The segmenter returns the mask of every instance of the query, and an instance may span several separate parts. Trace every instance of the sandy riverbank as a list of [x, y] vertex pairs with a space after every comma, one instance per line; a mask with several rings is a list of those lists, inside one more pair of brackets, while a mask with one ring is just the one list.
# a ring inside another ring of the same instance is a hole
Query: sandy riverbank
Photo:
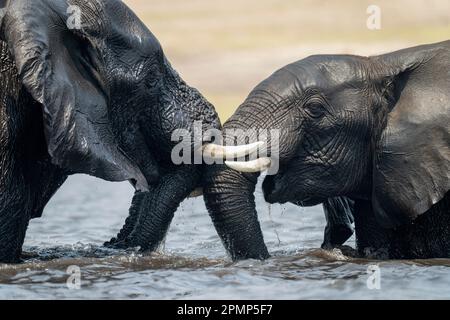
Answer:
[[252, 88], [278, 68], [309, 55], [319, 53], [343, 53], [365, 55], [373, 55], [423, 43], [434, 42], [450, 39], [450, 4], [449, 0], [397, 1], [382, 0], [377, 2], [381, 9], [381, 30], [373, 31], [366, 27], [367, 14], [366, 9], [373, 1], [350, 0], [342, 1], [308, 0], [304, 1], [292, 0], [277, 1], [273, 0], [229, 0], [225, 1], [209, 0], [173, 0], [167, 1], [145, 0], [126, 0], [126, 2], [148, 26], [161, 42], [167, 55], [175, 67], [189, 84], [196, 87], [215, 105], [224, 121], [244, 99]]

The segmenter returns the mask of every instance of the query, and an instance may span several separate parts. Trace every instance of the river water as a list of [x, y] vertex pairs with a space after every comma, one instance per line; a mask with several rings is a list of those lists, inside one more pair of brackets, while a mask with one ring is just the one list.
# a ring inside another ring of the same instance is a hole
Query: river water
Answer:
[[[164, 244], [158, 253], [143, 255], [133, 251], [116, 251], [103, 248], [102, 243], [118, 232], [124, 222], [132, 196], [132, 189], [128, 183], [109, 183], [90, 177], [78, 175], [70, 178], [58, 192], [45, 210], [43, 218], [31, 221], [24, 247], [28, 257], [25, 263], [17, 265], [0, 265], [0, 299], [254, 299], [401, 299], [422, 298], [427, 299], [450, 298], [450, 259], [403, 261], [374, 261], [355, 259], [346, 256], [337, 250], [331, 252], [320, 249], [325, 221], [321, 207], [301, 208], [290, 205], [266, 205], [259, 191], [257, 197], [257, 207], [266, 242], [273, 257], [265, 261], [246, 260], [234, 263], [230, 261], [215, 231], [201, 198], [185, 200], [177, 212]], [[348, 244], [353, 246], [355, 240], [351, 239]]]

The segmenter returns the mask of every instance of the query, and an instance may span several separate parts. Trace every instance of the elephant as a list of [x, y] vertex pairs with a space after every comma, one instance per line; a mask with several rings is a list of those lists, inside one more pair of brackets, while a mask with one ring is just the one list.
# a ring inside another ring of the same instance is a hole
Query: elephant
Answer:
[[[173, 163], [171, 152], [178, 141], [173, 141], [173, 134], [177, 129], [193, 134], [197, 121], [201, 133], [213, 129], [220, 130], [221, 124], [214, 107], [194, 88], [187, 85], [169, 63], [158, 40], [125, 4], [118, 0], [19, 0], [9, 1], [1, 0], [0, 5], [0, 240], [0, 262], [19, 262], [25, 235], [30, 219], [41, 217], [45, 206], [70, 174], [87, 174], [109, 181], [129, 181], [135, 189], [135, 195], [124, 227], [116, 238], [109, 242], [108, 246], [119, 247], [140, 246], [143, 250], [154, 247], [161, 239], [179, 203], [201, 184], [203, 163]], [[201, 141], [191, 145], [200, 154], [206, 147], [226, 157], [226, 149]]]
[[[418, 46], [376, 56], [336, 55], [313, 55], [283, 67], [256, 86], [223, 127], [225, 144], [231, 145], [238, 140], [265, 142], [266, 147], [260, 149], [258, 159], [231, 159], [220, 165], [208, 167], [204, 173], [204, 198], [210, 215], [224, 245], [233, 259], [264, 259], [269, 257], [255, 209], [255, 185], [261, 172], [268, 169], [262, 184], [264, 199], [269, 203], [291, 203], [300, 206], [324, 205], [327, 222], [323, 247], [328, 248], [342, 245], [353, 232], [353, 220], [356, 237], [357, 256], [385, 259], [450, 257], [450, 40], [438, 43]], [[251, 127], [260, 130], [277, 130], [278, 135], [264, 140], [254, 131], [243, 138], [226, 132], [246, 133]]]

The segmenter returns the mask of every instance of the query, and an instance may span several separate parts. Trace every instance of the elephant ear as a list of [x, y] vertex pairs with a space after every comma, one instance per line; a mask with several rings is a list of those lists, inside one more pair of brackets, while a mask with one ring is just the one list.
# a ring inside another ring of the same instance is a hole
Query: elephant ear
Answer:
[[19, 79], [32, 97], [42, 105], [45, 133], [48, 150], [53, 163], [73, 173], [84, 173], [110, 181], [120, 181], [129, 180], [135, 183], [135, 187], [139, 190], [147, 188], [147, 183], [140, 170], [120, 149], [113, 132], [108, 111], [108, 95], [104, 81], [97, 71], [95, 64], [102, 59], [87, 39], [67, 27], [68, 15], [68, 4], [64, 1], [50, 1], [44, 0], [36, 2], [18, 0], [9, 2], [2, 20], [1, 36], [6, 42], [17, 67]]
[[[372, 202], [378, 222], [385, 227], [394, 227], [412, 220], [424, 213], [443, 198], [450, 188], [450, 74], [445, 63], [450, 57], [438, 57], [439, 62], [429, 61], [412, 70], [406, 70], [396, 78], [398, 89], [398, 99], [388, 115], [386, 126], [381, 135], [374, 158]], [[441, 60], [444, 65], [440, 66]]]

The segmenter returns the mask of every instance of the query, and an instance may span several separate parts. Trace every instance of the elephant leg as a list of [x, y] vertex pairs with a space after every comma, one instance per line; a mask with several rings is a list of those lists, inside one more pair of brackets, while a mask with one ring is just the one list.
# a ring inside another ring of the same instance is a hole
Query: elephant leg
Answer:
[[39, 162], [32, 166], [28, 166], [23, 163], [11, 162], [11, 167], [21, 167], [17, 170], [12, 170], [9, 174], [7, 170], [2, 170], [0, 185], [1, 189], [8, 191], [0, 193], [0, 262], [19, 262], [22, 248], [30, 218], [40, 217], [45, 206], [56, 191], [68, 177], [58, 168], [48, 163]]
[[1, 242], [0, 251], [0, 263], [15, 263], [19, 262], [26, 231], [30, 217], [24, 206], [26, 206], [28, 199], [19, 196], [14, 192], [3, 194], [0, 198], [0, 244]]
[[407, 259], [444, 258], [450, 258], [450, 192], [447, 192], [446, 196], [438, 202], [432, 206], [429, 210], [418, 217], [412, 222], [399, 226], [393, 231], [390, 252], [390, 258]]
[[367, 201], [355, 201], [355, 224], [357, 248], [360, 255], [370, 258], [393, 259], [443, 258], [450, 257], [450, 242], [449, 238], [450, 230], [450, 192], [441, 201], [436, 204], [428, 211], [411, 222], [399, 226], [394, 229], [387, 229], [380, 226], [375, 219], [371, 203]]
[[354, 221], [353, 214], [353, 201], [345, 197], [338, 197], [332, 198], [323, 203], [323, 207], [327, 223], [324, 234], [324, 240], [321, 247], [325, 249], [330, 249], [344, 244], [353, 234], [353, 227], [352, 225]]
[[369, 258], [376, 258], [385, 259], [389, 258], [391, 249], [392, 235], [391, 231], [380, 226], [375, 217], [372, 207], [372, 203], [369, 201], [356, 200], [354, 207], [355, 230], [356, 234], [356, 244], [358, 252], [361, 256]]
[[140, 247], [142, 251], [154, 251], [165, 237], [175, 212], [179, 205], [190, 193], [197, 185], [200, 177], [199, 170], [193, 166], [185, 166], [177, 169], [162, 176], [159, 183], [151, 188], [151, 192], [140, 193], [136, 193], [130, 211], [130, 215], [127, 220], [128, 220], [115, 241], [111, 241], [110, 245], [117, 248]]
[[19, 262], [23, 242], [30, 217], [30, 210], [33, 201], [30, 197], [29, 190], [22, 171], [18, 169], [20, 165], [7, 156], [0, 159], [3, 165], [0, 169], [0, 258], [0, 262], [9, 263]]
[[46, 162], [39, 162], [32, 166], [31, 174], [27, 179], [29, 182], [31, 196], [33, 200], [33, 204], [30, 219], [41, 217], [44, 209], [48, 202], [66, 180], [68, 176], [66, 172], [60, 168], [52, 164], [51, 163], [49, 158]]

